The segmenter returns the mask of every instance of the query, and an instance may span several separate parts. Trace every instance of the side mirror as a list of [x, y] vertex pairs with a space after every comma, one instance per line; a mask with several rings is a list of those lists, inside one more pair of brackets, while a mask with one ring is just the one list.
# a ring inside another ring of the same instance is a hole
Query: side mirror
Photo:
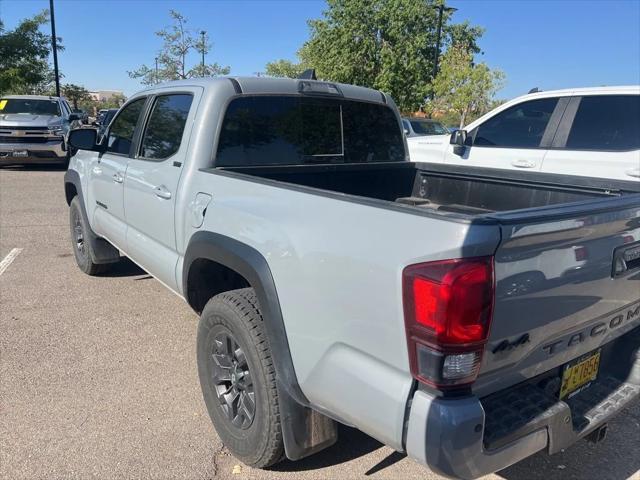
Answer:
[[464, 130], [456, 130], [451, 134], [450, 139], [450, 144], [460, 146], [465, 146], [467, 138], [467, 132]]
[[70, 122], [73, 121], [77, 121], [81, 119], [81, 117], [79, 114], [75, 113], [71, 113], [68, 118]]
[[405, 135], [409, 135], [410, 131], [409, 133], [409, 130], [406, 128], [403, 129]]
[[102, 146], [97, 143], [97, 129], [85, 128], [83, 129], [75, 129], [70, 131], [68, 142], [71, 146], [79, 150], [102, 151]]

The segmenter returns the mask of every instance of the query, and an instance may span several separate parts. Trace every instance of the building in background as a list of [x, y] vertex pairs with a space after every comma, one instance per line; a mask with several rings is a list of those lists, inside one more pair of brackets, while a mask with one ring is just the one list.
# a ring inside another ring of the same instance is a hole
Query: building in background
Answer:
[[93, 100], [100, 102], [107, 102], [116, 98], [125, 98], [123, 92], [118, 90], [100, 90], [96, 91], [90, 91], [89, 93]]

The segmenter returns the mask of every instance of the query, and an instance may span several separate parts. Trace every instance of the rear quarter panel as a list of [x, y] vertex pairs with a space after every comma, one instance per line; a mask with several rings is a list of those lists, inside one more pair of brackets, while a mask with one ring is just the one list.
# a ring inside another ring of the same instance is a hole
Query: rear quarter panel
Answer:
[[[202, 229], [229, 236], [258, 250], [267, 260], [275, 282], [297, 378], [303, 392], [315, 407], [346, 423], [355, 426], [397, 449], [402, 449], [402, 430], [406, 404], [412, 383], [409, 369], [402, 304], [401, 275], [403, 268], [409, 264], [438, 259], [492, 254], [499, 240], [498, 225], [478, 225], [422, 216], [351, 202], [346, 198], [338, 199], [245, 180], [225, 174], [198, 172], [193, 179], [193, 192], [210, 193], [213, 197]], [[192, 233], [196, 230], [185, 224], [185, 231]]]

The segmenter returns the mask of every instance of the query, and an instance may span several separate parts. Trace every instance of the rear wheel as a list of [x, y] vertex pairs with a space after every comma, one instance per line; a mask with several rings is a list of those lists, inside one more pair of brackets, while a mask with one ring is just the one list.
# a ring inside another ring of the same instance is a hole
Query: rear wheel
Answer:
[[283, 448], [278, 399], [275, 380], [275, 371], [257, 299], [253, 289], [247, 288], [223, 293], [211, 298], [203, 310], [199, 323], [197, 342], [197, 356], [199, 375], [204, 398], [211, 419], [222, 442], [236, 457], [249, 466], [263, 468], [278, 462], [283, 456]]
[[78, 267], [85, 273], [89, 275], [95, 275], [107, 271], [111, 264], [99, 264], [92, 262], [93, 255], [91, 242], [88, 241], [90, 232], [90, 228], [86, 223], [82, 214], [79, 196], [75, 196], [70, 205], [70, 233], [74, 254]]

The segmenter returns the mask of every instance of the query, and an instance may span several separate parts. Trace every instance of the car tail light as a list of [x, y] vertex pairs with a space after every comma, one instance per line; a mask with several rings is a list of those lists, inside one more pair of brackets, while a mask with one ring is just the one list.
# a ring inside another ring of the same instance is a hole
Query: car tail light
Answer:
[[439, 388], [456, 387], [473, 382], [477, 376], [484, 346], [487, 340], [493, 307], [494, 287], [493, 257], [478, 257], [466, 259], [454, 259], [417, 264], [406, 267], [403, 272], [403, 298], [406, 329], [412, 375], [418, 380]]

